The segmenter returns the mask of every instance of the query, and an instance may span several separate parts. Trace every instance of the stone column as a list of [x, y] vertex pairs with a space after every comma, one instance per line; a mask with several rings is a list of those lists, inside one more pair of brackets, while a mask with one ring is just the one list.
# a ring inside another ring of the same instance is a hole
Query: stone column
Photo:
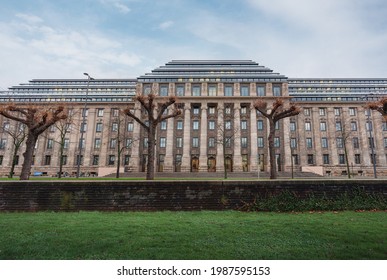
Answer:
[[[223, 144], [219, 143], [217, 145], [216, 165], [216, 171], [219, 172], [224, 172], [224, 159], [223, 148]], [[217, 108], [217, 114], [218, 118], [217, 122], [216, 127], [217, 134], [216, 136], [218, 141], [219, 135], [219, 125], [223, 125], [224, 127], [224, 122], [223, 113], [224, 107], [223, 103], [220, 103], [219, 101]], [[220, 116], [221, 119], [219, 119]], [[224, 139], [221, 140], [224, 141]]]
[[203, 104], [201, 108], [201, 125], [200, 129], [201, 133], [200, 138], [200, 145], [199, 166], [199, 172], [206, 172], [208, 171], [208, 167], [207, 160], [208, 162], [207, 151], [207, 141], [208, 143], [207, 136], [207, 104]]
[[236, 172], [241, 172], [242, 170], [242, 162], [241, 149], [241, 145], [240, 116], [240, 105], [239, 103], [234, 105], [234, 125], [233, 129], [235, 133], [234, 136], [234, 152], [233, 167], [233, 171]]
[[[131, 171], [138, 172], [140, 171], [140, 148], [141, 144], [140, 131], [140, 124], [135, 121], [133, 121], [133, 138], [134, 142], [132, 148], [132, 150], [130, 162], [130, 166], [129, 167]], [[135, 116], [141, 119], [141, 107], [140, 103], [136, 102], [135, 104], [134, 111]]]
[[250, 162], [251, 170], [249, 171], [258, 171], [258, 156], [257, 137], [257, 118], [256, 109], [252, 106], [250, 109], [250, 130], [251, 128], [250, 135], [251, 151]]
[[190, 128], [191, 118], [190, 114], [191, 110], [191, 107], [190, 103], [186, 103], [184, 109], [184, 128], [183, 147], [182, 164], [181, 168], [181, 172], [190, 172], [191, 168], [191, 162], [190, 164], [191, 158], [190, 148], [191, 144], [191, 132], [190, 134], [191, 126]]
[[174, 133], [174, 118], [169, 118], [167, 121], [167, 127], [166, 146], [166, 152], [164, 160], [164, 172], [173, 172], [174, 168], [173, 167], [174, 151], [173, 153]]

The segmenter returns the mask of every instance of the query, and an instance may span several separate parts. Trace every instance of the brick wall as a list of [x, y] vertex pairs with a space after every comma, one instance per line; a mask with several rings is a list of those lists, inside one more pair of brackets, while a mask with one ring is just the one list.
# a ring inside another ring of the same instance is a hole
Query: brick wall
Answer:
[[290, 190], [302, 198], [312, 193], [316, 196], [323, 195], [334, 197], [345, 192], [359, 188], [369, 193], [383, 194], [387, 198], [387, 180], [348, 180], [300, 181], [296, 180], [292, 181], [279, 180], [277, 181], [152, 181], [67, 181], [22, 181], [0, 182], [0, 211], [77, 211], [81, 210], [120, 211], [188, 210], [213, 210], [236, 209], [246, 202], [252, 202], [256, 196], [265, 197], [277, 194], [285, 190]]

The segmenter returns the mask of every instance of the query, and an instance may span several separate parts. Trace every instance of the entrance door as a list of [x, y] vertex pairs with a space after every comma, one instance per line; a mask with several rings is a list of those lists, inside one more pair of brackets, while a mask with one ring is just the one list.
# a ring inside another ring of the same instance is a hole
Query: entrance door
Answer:
[[198, 172], [199, 170], [199, 158], [197, 157], [193, 157], [191, 161], [191, 172]]
[[208, 172], [216, 172], [216, 159], [214, 157], [210, 157], [208, 160]]
[[225, 159], [225, 163], [226, 171], [228, 172], [232, 172], [233, 168], [233, 162], [231, 157], [226, 157]]

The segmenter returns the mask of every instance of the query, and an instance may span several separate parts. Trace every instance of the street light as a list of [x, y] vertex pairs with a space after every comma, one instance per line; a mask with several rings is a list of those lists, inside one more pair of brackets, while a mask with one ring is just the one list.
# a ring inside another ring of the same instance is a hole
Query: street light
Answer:
[[[368, 106], [367, 111], [367, 119], [370, 142], [371, 150], [371, 154], [373, 166], [374, 178], [377, 178], [376, 167], [376, 160], [374, 150], [374, 140], [372, 136], [372, 131], [373, 127], [371, 124], [370, 118], [371, 112], [370, 108]], [[368, 95], [361, 98], [362, 99], [366, 99], [368, 102], [369, 96], [369, 95], [373, 95], [372, 93]]]
[[87, 82], [86, 93], [85, 98], [84, 109], [82, 113], [81, 133], [81, 134], [79, 142], [79, 150], [77, 164], [77, 169], [76, 178], [79, 178], [80, 174], [80, 166], [81, 162], [82, 150], [84, 147], [83, 142], [85, 126], [86, 119], [86, 115], [87, 103], [90, 80], [95, 80], [87, 73], [83, 73], [86, 77], [87, 75]]

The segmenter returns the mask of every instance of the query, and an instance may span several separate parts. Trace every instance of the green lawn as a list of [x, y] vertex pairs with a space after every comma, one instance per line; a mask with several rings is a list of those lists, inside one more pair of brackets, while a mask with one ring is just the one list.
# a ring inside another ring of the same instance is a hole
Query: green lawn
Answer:
[[99, 212], [51, 213], [47, 212], [31, 213], [0, 213], [0, 259], [359, 259], [387, 259], [387, 212], [289, 213], [246, 213], [233, 211], [219, 212], [202, 211], [201, 212]]

